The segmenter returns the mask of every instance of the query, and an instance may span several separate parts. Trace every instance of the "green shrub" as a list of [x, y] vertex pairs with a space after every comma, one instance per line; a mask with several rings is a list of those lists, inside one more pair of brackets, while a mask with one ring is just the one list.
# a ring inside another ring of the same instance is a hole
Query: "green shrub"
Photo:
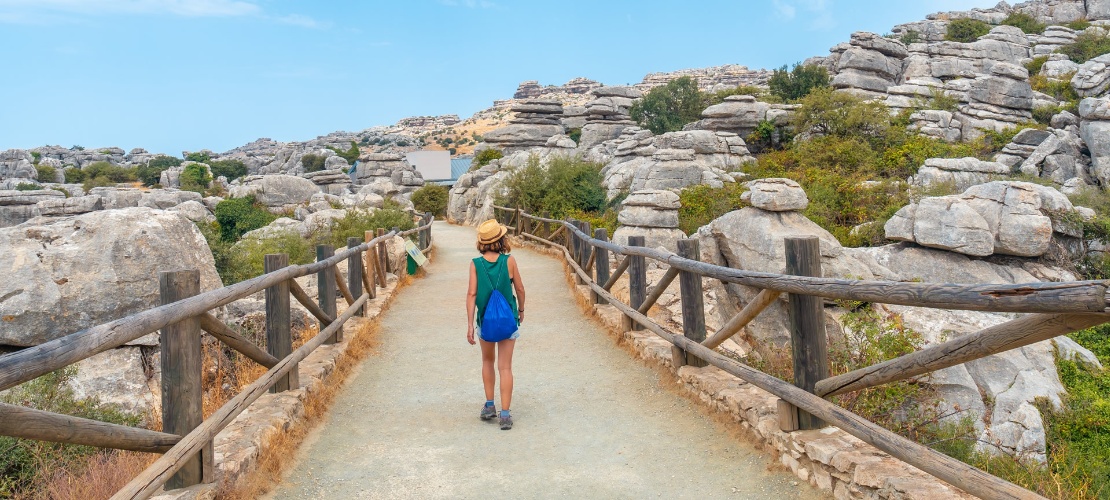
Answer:
[[416, 210], [421, 213], [429, 212], [436, 216], [442, 216], [446, 214], [446, 210], [449, 198], [449, 189], [445, 186], [434, 184], [426, 184], [412, 193], [411, 200]]
[[943, 89], [936, 87], [930, 87], [930, 96], [927, 98], [919, 97], [915, 99], [914, 107], [920, 109], [940, 110], [954, 112], [958, 110], [959, 102], [958, 98], [943, 91]]
[[411, 214], [398, 208], [396, 204], [387, 201], [384, 207], [373, 211], [356, 209], [349, 209], [344, 217], [332, 221], [328, 229], [328, 235], [317, 235], [318, 239], [329, 242], [337, 248], [345, 247], [348, 237], [357, 237], [360, 241], [364, 239], [365, 232], [383, 228], [388, 231], [396, 227], [403, 231], [414, 228], [415, 223]]
[[784, 142], [788, 142], [790, 138], [784, 137], [785, 132], [777, 129], [773, 122], [766, 120], [761, 120], [745, 140], [750, 151], [757, 153], [779, 146]]
[[342, 150], [334, 147], [328, 146], [328, 149], [332, 150], [339, 156], [345, 159], [349, 164], [353, 165], [358, 159], [361, 153], [359, 149], [358, 144], [351, 140], [350, 144], [350, 148], [346, 150]]
[[56, 179], [57, 169], [51, 166], [47, 165], [34, 164], [37, 172], [37, 181], [41, 183], [53, 183]]
[[741, 194], [747, 190], [741, 183], [728, 183], [719, 189], [703, 184], [688, 187], [679, 193], [680, 203], [679, 214], [679, 229], [689, 236], [705, 225], [723, 215], [747, 205], [741, 201]]
[[696, 80], [690, 77], [680, 77], [662, 86], [653, 88], [630, 108], [631, 118], [643, 127], [657, 134], [681, 130], [686, 124], [699, 120], [702, 111], [706, 108], [705, 97], [699, 90]]
[[582, 132], [582, 128], [573, 128], [568, 131], [568, 137], [576, 143], [580, 143]]
[[[471, 171], [476, 170], [488, 164], [494, 160], [503, 158], [504, 154], [501, 150], [492, 148], [480, 151], [476, 154], [472, 161]], [[579, 135], [581, 132], [579, 129]]]
[[976, 41], [980, 37], [989, 33], [991, 29], [990, 25], [982, 21], [968, 18], [959, 18], [951, 21], [948, 26], [945, 39], [949, 41], [968, 43]]
[[183, 158], [187, 161], [192, 161], [198, 163], [207, 163], [212, 157], [206, 152], [196, 152], [186, 153]]
[[241, 160], [235, 159], [226, 159], [224, 160], [213, 160], [209, 162], [209, 166], [212, 172], [213, 177], [218, 177], [223, 176], [230, 182], [243, 176], [247, 175], [248, 171], [246, 166]]
[[43, 190], [44, 188], [40, 185], [32, 183], [20, 183], [16, 185], [15, 190], [20, 191], [32, 191]]
[[577, 157], [558, 157], [551, 160], [547, 168], [541, 167], [538, 157], [532, 156], [524, 167], [514, 170], [504, 181], [505, 192], [497, 198], [499, 204], [523, 209], [530, 213], [548, 212], [558, 219], [575, 210], [590, 212], [601, 212], [607, 207], [605, 190], [601, 186], [602, 178], [600, 172], [602, 165], [584, 161]]
[[137, 175], [140, 181], [147, 186], [153, 186], [160, 183], [161, 173], [170, 168], [178, 167], [183, 162], [180, 159], [165, 155], [158, 155], [150, 160], [146, 165], [139, 166], [137, 169]]
[[1075, 20], [1064, 25], [1076, 31], [1081, 31], [1085, 30], [1091, 26], [1091, 22], [1085, 19]]
[[327, 157], [310, 153], [302, 155], [301, 162], [306, 173], [316, 172], [324, 170]]
[[180, 176], [180, 188], [183, 190], [196, 192], [203, 195], [208, 188], [212, 181], [212, 176], [204, 164], [193, 163], [185, 167]]
[[33, 158], [33, 164], [37, 165], [41, 160], [42, 156], [40, 152], [35, 151], [31, 151], [30, 153]]
[[1029, 62], [1024, 65], [1028, 71], [1031, 77], [1039, 74], [1045, 63], [1048, 62], [1048, 56], [1039, 56], [1034, 58]]
[[[264, 255], [280, 253], [287, 254], [291, 265], [307, 264], [313, 262], [316, 256], [314, 243], [293, 230], [277, 231], [262, 238], [248, 237], [233, 244], [217, 243], [217, 247], [222, 244], [223, 256], [217, 260], [217, 269], [225, 286], [256, 277], [264, 273]], [[213, 248], [213, 254], [215, 259], [217, 250]]]
[[1046, 24], [1038, 22], [1035, 17], [1024, 13], [1016, 12], [1011, 14], [1000, 23], [1004, 25], [1017, 27], [1027, 34], [1042, 34], [1048, 26]]
[[908, 45], [921, 42], [922, 40], [919, 32], [912, 30], [908, 30], [902, 34], [899, 39], [903, 44]]
[[734, 88], [723, 90], [706, 95], [706, 107], [724, 102], [726, 97], [738, 95], [747, 95], [764, 100], [769, 96], [768, 90], [757, 86], [747, 85], [741, 85]]
[[774, 71], [768, 83], [771, 94], [784, 101], [791, 102], [801, 99], [814, 91], [828, 86], [830, 82], [828, 72], [824, 67], [816, 65], [804, 65], [799, 63], [794, 65], [792, 70], [788, 71], [786, 65]]
[[1082, 64], [1091, 59], [1110, 52], [1110, 36], [1103, 35], [1089, 32], [1085, 32], [1078, 36], [1075, 43], [1062, 47], [1056, 51], [1065, 54], [1073, 61], [1077, 63]]
[[84, 171], [76, 167], [69, 167], [64, 169], [65, 182], [75, 184], [84, 182], [87, 176]]
[[[100, 449], [88, 446], [68, 445], [0, 436], [0, 497], [25, 496], [29, 498], [45, 498], [45, 492], [33, 491], [34, 483], [46, 480], [48, 476], [62, 469], [72, 469], [78, 467], [91, 455], [98, 453]], [[51, 412], [122, 425], [137, 426], [143, 421], [140, 417], [126, 413], [113, 405], [103, 404], [94, 398], [81, 399], [77, 397], [67, 382], [77, 373], [76, 367], [71, 366], [25, 383], [0, 396], [0, 402]]]
[[[83, 169], [84, 179], [84, 190], [88, 191], [96, 187], [108, 187], [120, 183], [133, 182], [138, 180], [137, 173], [138, 169], [134, 168], [126, 168], [115, 165], [105, 161], [101, 161], [90, 164]], [[67, 171], [67, 182], [68, 180], [68, 169]]]
[[794, 129], [800, 133], [805, 132], [821, 135], [828, 135], [840, 137], [875, 137], [883, 135], [891, 124], [890, 115], [885, 105], [876, 101], [869, 101], [845, 92], [835, 92], [831, 88], [826, 87], [815, 90], [799, 101], [801, 105], [794, 115]]
[[1065, 75], [1059, 79], [1051, 79], [1039, 74], [1030, 78], [1030, 84], [1033, 90], [1047, 94], [1058, 100], [1078, 103], [1080, 97], [1073, 88], [1070, 83], [1071, 75]]
[[252, 195], [244, 198], [229, 198], [217, 203], [214, 213], [219, 227], [220, 238], [226, 242], [234, 242], [239, 240], [244, 233], [266, 226], [278, 217], [267, 211], [265, 207], [258, 203]]

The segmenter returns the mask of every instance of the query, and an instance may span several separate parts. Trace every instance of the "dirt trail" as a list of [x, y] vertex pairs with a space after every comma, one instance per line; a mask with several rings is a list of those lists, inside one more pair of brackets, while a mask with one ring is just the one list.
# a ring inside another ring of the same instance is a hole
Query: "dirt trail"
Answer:
[[465, 299], [468, 260], [475, 256], [473, 229], [437, 222], [433, 229], [437, 250], [425, 276], [403, 290], [383, 315], [380, 351], [369, 357], [336, 400], [330, 414], [299, 451], [296, 464], [270, 498], [533, 498], [537, 497], [640, 498], [821, 498], [820, 494], [785, 471], [769, 470], [771, 458], [732, 434], [703, 410], [660, 383], [658, 374], [615, 345], [611, 337], [578, 310], [557, 259], [519, 248], [515, 252], [527, 290], [527, 314], [515, 355], [514, 428], [507, 432], [477, 418], [483, 397], [478, 347], [465, 342]]

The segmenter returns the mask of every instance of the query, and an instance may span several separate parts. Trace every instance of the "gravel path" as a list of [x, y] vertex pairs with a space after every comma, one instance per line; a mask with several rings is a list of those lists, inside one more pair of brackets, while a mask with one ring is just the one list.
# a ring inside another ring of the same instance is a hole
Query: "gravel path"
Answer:
[[615, 345], [611, 337], [579, 311], [556, 259], [523, 249], [514, 250], [527, 290], [527, 315], [514, 358], [515, 389], [513, 405], [514, 428], [507, 432], [477, 418], [483, 399], [479, 348], [465, 342], [465, 298], [468, 260], [476, 256], [473, 229], [437, 222], [433, 229], [437, 253], [425, 276], [403, 290], [382, 317], [381, 346], [349, 381], [324, 422], [306, 441], [286, 479], [269, 498], [533, 498], [537, 497], [638, 498], [821, 498], [820, 494], [785, 471], [769, 470], [771, 459], [731, 433], [704, 410], [660, 383], [658, 374]]

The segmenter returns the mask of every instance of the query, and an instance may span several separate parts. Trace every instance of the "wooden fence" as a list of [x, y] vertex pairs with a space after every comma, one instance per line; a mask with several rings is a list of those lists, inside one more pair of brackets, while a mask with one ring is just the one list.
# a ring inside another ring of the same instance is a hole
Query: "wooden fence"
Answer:
[[[869, 444], [948, 483], [981, 498], [1044, 498], [1037, 494], [898, 435], [824, 399], [828, 397], [906, 379], [1101, 324], [1110, 322], [1106, 281], [1047, 282], [1011, 285], [968, 285], [832, 279], [821, 277], [818, 238], [786, 238], [786, 274], [751, 272], [699, 262], [698, 240], [678, 240], [677, 254], [644, 247], [643, 237], [630, 237], [627, 246], [609, 242], [604, 228], [592, 230], [587, 222], [554, 220], [495, 205], [495, 217], [521, 237], [562, 250], [579, 283], [587, 285], [596, 304], [609, 303], [622, 312], [627, 329], [647, 329], [673, 344], [672, 363], [677, 367], [713, 365], [779, 397], [779, 428], [789, 431], [834, 425]], [[893, 359], [829, 378], [822, 298], [958, 310], [1034, 313]], [[792, 346], [794, 385], [717, 353], [714, 349], [749, 324], [782, 294], [788, 294], [788, 313]], [[758, 288], [760, 292], [712, 336], [707, 336], [701, 282], [703, 277]], [[646, 314], [676, 277], [680, 280], [683, 333], [673, 333], [649, 319]], [[645, 258], [669, 267], [665, 275], [648, 291]], [[609, 290], [625, 272], [629, 275], [629, 304], [620, 302]], [[610, 273], [609, 253], [624, 256]]]
[[[164, 487], [168, 490], [214, 481], [212, 439], [262, 394], [299, 388], [297, 364], [322, 345], [341, 342], [343, 324], [352, 317], [363, 314], [363, 305], [376, 296], [377, 288], [386, 286], [386, 272], [404, 272], [390, 269], [384, 245], [389, 237], [416, 235], [422, 252], [427, 253], [431, 245], [432, 214], [422, 214], [416, 228], [407, 231], [378, 229], [376, 236], [368, 230], [363, 239], [348, 238], [347, 249], [337, 254], [331, 245], [318, 245], [316, 263], [289, 267], [287, 254], [265, 255], [265, 275], [200, 294], [198, 270], [161, 272], [160, 276], [161, 306], [0, 357], [0, 391], [10, 388], [159, 330], [161, 347], [163, 431], [158, 432], [0, 403], [0, 435], [29, 439], [163, 454], [158, 460], [116, 494], [112, 499], [142, 499], [158, 493]], [[206, 419], [202, 418], [201, 330], [270, 370]], [[266, 306], [266, 351], [244, 338], [208, 311], [264, 290]], [[290, 295], [319, 320], [320, 332], [296, 350], [292, 350]], [[318, 301], [314, 303], [293, 278], [317, 274]], [[336, 288], [349, 307], [337, 317]], [[346, 260], [348, 272], [345, 280], [337, 265]]]

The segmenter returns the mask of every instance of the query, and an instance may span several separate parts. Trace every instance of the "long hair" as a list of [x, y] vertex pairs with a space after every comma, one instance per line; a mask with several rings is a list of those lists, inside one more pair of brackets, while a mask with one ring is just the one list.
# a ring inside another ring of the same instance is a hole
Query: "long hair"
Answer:
[[478, 242], [476, 246], [478, 251], [481, 253], [490, 252], [494, 252], [502, 254], [507, 254], [511, 252], [511, 246], [507, 234], [493, 242], [485, 244]]

